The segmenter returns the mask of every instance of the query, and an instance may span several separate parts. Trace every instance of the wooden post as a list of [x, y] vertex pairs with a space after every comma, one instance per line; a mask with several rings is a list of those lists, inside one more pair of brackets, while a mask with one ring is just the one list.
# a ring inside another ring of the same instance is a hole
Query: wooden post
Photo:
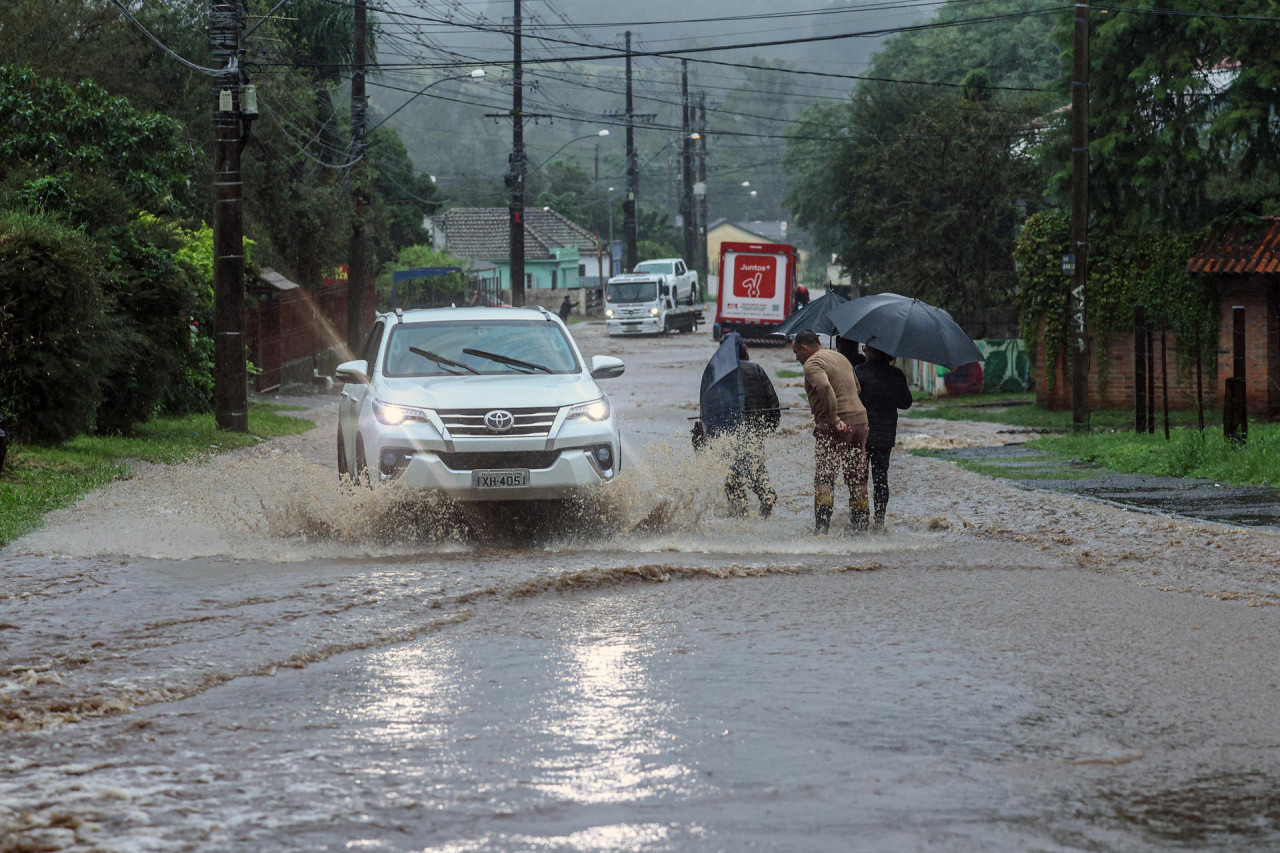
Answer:
[[1147, 381], [1146, 356], [1146, 338], [1147, 332], [1145, 307], [1137, 304], [1134, 309], [1134, 377], [1135, 433], [1146, 433], [1147, 422], [1146, 385]]
[[1204, 409], [1202, 363], [1202, 345], [1201, 332], [1198, 322], [1195, 330], [1194, 351], [1196, 374], [1197, 410], [1198, 430], [1203, 433], [1205, 428], [1204, 419]]
[[1160, 337], [1161, 341], [1161, 359], [1162, 389], [1164, 434], [1167, 442], [1170, 437], [1169, 402], [1168, 391], [1167, 356], [1167, 318], [1162, 316]]
[[1148, 325], [1145, 340], [1147, 418], [1147, 432], [1153, 434], [1155, 430], [1155, 399], [1153, 343], [1154, 336], [1151, 332], [1150, 324]]
[[1245, 318], [1243, 306], [1233, 306], [1233, 336], [1234, 340], [1233, 355], [1233, 377], [1226, 380], [1224, 392], [1224, 434], [1229, 444], [1242, 445], [1247, 441], [1247, 414], [1245, 368]]

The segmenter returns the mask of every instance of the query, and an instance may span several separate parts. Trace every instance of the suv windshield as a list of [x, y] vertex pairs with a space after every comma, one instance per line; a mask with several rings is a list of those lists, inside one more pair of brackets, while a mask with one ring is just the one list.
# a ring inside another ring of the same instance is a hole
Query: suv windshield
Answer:
[[607, 300], [612, 303], [627, 303], [650, 302], [655, 300], [657, 296], [657, 286], [655, 282], [625, 282], [608, 284]]
[[544, 320], [524, 321], [462, 321], [398, 324], [392, 327], [385, 358], [384, 375], [396, 377], [446, 375], [568, 374], [580, 372], [579, 361], [569, 341], [560, 327]]
[[651, 272], [661, 274], [674, 274], [674, 263], [669, 261], [647, 261], [637, 265], [635, 269], [638, 272]]

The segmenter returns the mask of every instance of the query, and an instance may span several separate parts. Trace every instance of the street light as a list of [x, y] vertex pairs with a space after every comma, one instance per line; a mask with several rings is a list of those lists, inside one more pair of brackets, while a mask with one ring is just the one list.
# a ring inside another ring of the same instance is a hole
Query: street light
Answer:
[[572, 139], [565, 143], [542, 162], [536, 169], [540, 170], [558, 154], [567, 147], [575, 142], [590, 138], [605, 137], [611, 135], [608, 129], [603, 129], [595, 133], [585, 135]]
[[367, 133], [371, 133], [395, 115], [418, 97], [437, 85], [454, 80], [463, 80], [467, 79], [478, 80], [483, 79], [487, 74], [482, 68], [477, 68], [466, 74], [450, 76], [432, 82], [418, 91], [380, 121], [368, 129]]

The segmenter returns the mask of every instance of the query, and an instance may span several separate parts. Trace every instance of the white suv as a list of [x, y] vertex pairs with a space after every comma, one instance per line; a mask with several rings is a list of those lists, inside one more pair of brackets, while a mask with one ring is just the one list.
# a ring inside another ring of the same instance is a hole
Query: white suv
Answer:
[[365, 343], [361, 359], [340, 364], [335, 372], [342, 382], [337, 444], [338, 472], [376, 483], [398, 482], [409, 487], [440, 491], [460, 500], [541, 500], [566, 498], [580, 488], [611, 481], [620, 470], [620, 436], [613, 407], [594, 380], [619, 376], [625, 368], [620, 358], [593, 356], [589, 369], [562, 321], [542, 308], [443, 308], [378, 315]]

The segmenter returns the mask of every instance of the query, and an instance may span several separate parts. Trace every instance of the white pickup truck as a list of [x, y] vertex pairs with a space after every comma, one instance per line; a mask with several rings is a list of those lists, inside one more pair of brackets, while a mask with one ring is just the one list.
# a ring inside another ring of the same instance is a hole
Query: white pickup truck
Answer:
[[648, 260], [638, 263], [635, 268], [634, 273], [643, 273], [663, 276], [666, 280], [677, 305], [694, 305], [699, 295], [697, 272], [689, 268], [684, 260], [676, 258]]

